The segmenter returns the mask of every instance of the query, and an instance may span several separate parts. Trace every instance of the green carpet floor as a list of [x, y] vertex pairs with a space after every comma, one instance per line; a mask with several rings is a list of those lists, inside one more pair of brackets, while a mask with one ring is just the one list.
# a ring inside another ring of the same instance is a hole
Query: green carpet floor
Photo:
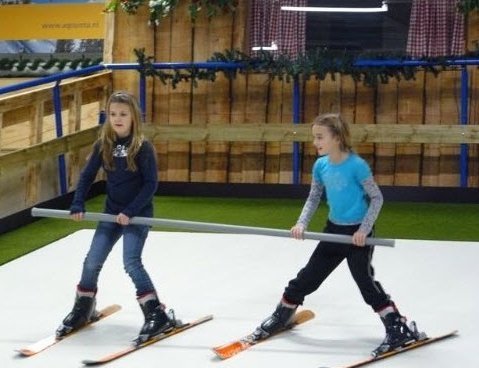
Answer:
[[[155, 197], [155, 217], [162, 218], [275, 228], [288, 229], [294, 224], [304, 204], [304, 200], [290, 199], [246, 199], [191, 197]], [[479, 241], [479, 229], [478, 222], [479, 204], [444, 204], [389, 202], [384, 205], [376, 225], [376, 236], [386, 238], [446, 240]], [[50, 243], [80, 229], [87, 228], [94, 228], [96, 224], [92, 222], [75, 222], [61, 219], [43, 218], [31, 224], [0, 236], [0, 265]], [[314, 217], [308, 230], [321, 232], [326, 219], [327, 208], [323, 203]], [[102, 212], [104, 196], [99, 196], [87, 202], [87, 212]], [[174, 229], [154, 228], [154, 230], [172, 230]]]

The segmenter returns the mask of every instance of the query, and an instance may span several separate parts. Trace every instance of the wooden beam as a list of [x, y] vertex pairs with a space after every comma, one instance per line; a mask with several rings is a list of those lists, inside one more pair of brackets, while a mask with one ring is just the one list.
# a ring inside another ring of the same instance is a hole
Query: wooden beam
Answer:
[[0, 156], [0, 176], [7, 174], [9, 169], [15, 166], [25, 165], [27, 163], [39, 162], [61, 154], [73, 151], [79, 148], [91, 145], [97, 139], [100, 126], [98, 126], [80, 132], [62, 137], [27, 148], [14, 151]]
[[[308, 142], [312, 140], [310, 124], [245, 124], [236, 126], [215, 124], [201, 125], [177, 125], [173, 126], [146, 124], [142, 129], [150, 139], [157, 141], [206, 141], [255, 142]], [[479, 125], [433, 125], [397, 124], [355, 124], [350, 126], [354, 143], [398, 143], [459, 144], [463, 143], [470, 144], [479, 144]]]
[[[44, 115], [47, 116], [54, 114], [54, 109], [52, 99], [52, 84], [41, 88], [31, 91], [24, 92], [12, 96], [0, 97], [0, 113], [4, 113], [4, 122], [3, 126], [6, 127], [24, 122], [30, 119], [30, 106], [40, 101], [44, 102]], [[99, 101], [104, 93], [109, 91], [104, 88], [112, 84], [111, 71], [73, 80], [67, 80], [62, 82], [61, 87], [61, 95], [63, 110], [66, 110], [73, 96], [78, 90], [82, 91], [82, 104], [85, 105], [90, 103]]]
[[390, 124], [379, 125], [369, 124], [358, 126], [352, 126], [352, 134], [355, 142], [370, 142], [377, 143], [381, 142], [388, 143], [423, 143], [436, 144], [440, 143], [457, 144], [466, 143], [468, 144], [479, 143], [479, 126], [475, 125], [440, 125]]
[[[144, 133], [152, 140], [161, 141], [219, 141], [240, 142], [244, 141], [255, 142], [277, 141], [288, 142], [298, 141], [302, 142], [311, 140], [310, 126], [305, 124], [246, 124], [235, 126], [212, 124], [200, 126], [196, 125], [181, 125], [171, 126], [144, 124]], [[479, 143], [479, 125], [429, 125], [383, 124], [379, 125], [369, 124], [352, 125], [352, 133], [356, 143], [370, 142], [375, 143], [422, 143], [475, 144]], [[22, 165], [28, 162], [36, 162], [92, 144], [97, 138], [100, 127], [98, 126], [89, 129], [0, 156], [0, 175], [5, 174], [9, 167], [16, 165]]]

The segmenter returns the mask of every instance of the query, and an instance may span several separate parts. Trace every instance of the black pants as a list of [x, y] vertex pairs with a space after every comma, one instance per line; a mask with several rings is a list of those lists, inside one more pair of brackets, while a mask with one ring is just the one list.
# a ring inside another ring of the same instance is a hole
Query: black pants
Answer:
[[[291, 280], [285, 289], [284, 298], [289, 302], [295, 304], [302, 304], [306, 295], [308, 295], [317, 290], [322, 283], [341, 262], [346, 258], [349, 269], [366, 303], [368, 304], [376, 311], [393, 304], [388, 294], [385, 293], [380, 283], [374, 279], [374, 270], [371, 264], [374, 248], [373, 246], [358, 247], [351, 244], [345, 244], [321, 241], [316, 248], [305, 267], [300, 270], [296, 278]], [[349, 235], [353, 235], [359, 227], [359, 225], [347, 226], [341, 226], [328, 221], [324, 231], [326, 233]]]

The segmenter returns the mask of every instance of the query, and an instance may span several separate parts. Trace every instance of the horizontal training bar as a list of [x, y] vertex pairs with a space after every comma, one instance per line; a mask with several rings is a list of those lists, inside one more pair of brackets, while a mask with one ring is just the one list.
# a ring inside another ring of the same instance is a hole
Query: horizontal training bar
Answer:
[[[289, 230], [285, 230], [268, 228], [229, 225], [214, 223], [198, 222], [142, 217], [133, 217], [129, 220], [131, 224], [154, 226], [161, 226], [187, 230], [211, 232], [238, 234], [248, 234], [274, 236], [291, 238], [291, 234]], [[303, 238], [308, 239], [350, 244], [352, 242], [352, 236], [325, 233], [305, 232]], [[58, 210], [33, 207], [31, 211], [32, 216], [37, 217], [46, 217], [66, 219], [70, 219], [70, 212], [65, 210]], [[84, 220], [93, 221], [116, 222], [116, 216], [108, 214], [84, 212]], [[395, 239], [367, 238], [366, 245], [376, 245], [393, 247], [395, 243]]]

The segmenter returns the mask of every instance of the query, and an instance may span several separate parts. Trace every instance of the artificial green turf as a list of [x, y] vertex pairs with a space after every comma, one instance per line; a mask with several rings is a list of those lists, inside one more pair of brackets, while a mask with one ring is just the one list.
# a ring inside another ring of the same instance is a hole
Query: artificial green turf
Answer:
[[[298, 199], [246, 199], [195, 197], [155, 197], [155, 217], [162, 218], [275, 228], [288, 229], [294, 224], [301, 210], [304, 200]], [[376, 228], [376, 237], [388, 238], [479, 241], [479, 228], [477, 224], [477, 215], [479, 211], [479, 204], [443, 204], [386, 202], [382, 210]], [[59, 219], [45, 218], [0, 236], [0, 265], [41, 247], [80, 229], [95, 227], [95, 223], [86, 221], [80, 222]], [[322, 204], [311, 222], [308, 231], [321, 231], [326, 220], [327, 208]], [[102, 212], [104, 196], [99, 196], [87, 202], [87, 212]], [[154, 228], [154, 230], [172, 230], [166, 229]]]

